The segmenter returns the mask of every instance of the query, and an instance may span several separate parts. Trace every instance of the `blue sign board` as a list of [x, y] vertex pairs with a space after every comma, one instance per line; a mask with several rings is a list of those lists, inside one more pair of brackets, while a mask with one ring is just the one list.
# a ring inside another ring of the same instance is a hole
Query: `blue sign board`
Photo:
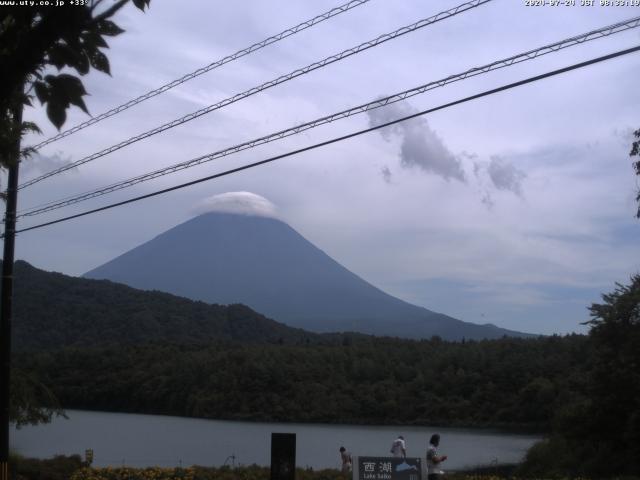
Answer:
[[353, 480], [422, 480], [422, 463], [420, 458], [377, 457], [358, 457], [357, 466], [357, 477]]

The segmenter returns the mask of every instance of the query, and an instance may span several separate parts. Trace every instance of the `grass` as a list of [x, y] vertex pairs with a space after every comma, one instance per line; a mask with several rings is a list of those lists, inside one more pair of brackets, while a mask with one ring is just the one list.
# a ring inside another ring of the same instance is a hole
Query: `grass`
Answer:
[[[210, 467], [194, 466], [186, 468], [170, 468], [150, 467], [146, 468], [114, 467], [95, 468], [86, 466], [79, 455], [61, 456], [43, 460], [26, 458], [13, 454], [10, 459], [11, 480], [270, 480], [270, 468], [255, 465], [237, 468], [225, 467]], [[506, 465], [480, 468], [464, 472], [448, 473], [443, 480], [517, 480], [515, 473], [518, 465]], [[296, 470], [296, 480], [351, 480], [351, 477], [343, 474], [338, 470], [332, 469], [315, 470], [309, 468]], [[536, 480], [569, 480], [568, 476], [561, 479], [549, 479], [536, 477]], [[640, 477], [635, 477], [616, 480], [640, 480]]]

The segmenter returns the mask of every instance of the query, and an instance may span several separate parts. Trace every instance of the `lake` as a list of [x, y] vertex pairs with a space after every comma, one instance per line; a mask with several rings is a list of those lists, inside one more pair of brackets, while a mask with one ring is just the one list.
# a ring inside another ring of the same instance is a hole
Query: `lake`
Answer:
[[392, 426], [260, 423], [210, 420], [165, 416], [111, 413], [67, 410], [68, 420], [58, 417], [50, 424], [11, 430], [11, 449], [25, 456], [45, 458], [58, 454], [84, 454], [85, 449], [94, 449], [94, 466], [188, 466], [192, 465], [217, 466], [225, 464], [246, 465], [255, 464], [268, 466], [270, 461], [270, 441], [272, 432], [297, 433], [297, 463], [298, 467], [327, 468], [339, 468], [339, 449], [342, 444], [356, 456], [388, 456], [391, 443], [400, 434], [406, 439], [408, 456], [424, 456], [429, 438], [434, 433], [441, 433], [440, 453], [448, 455], [447, 468], [454, 470], [480, 465], [519, 462], [526, 451], [539, 437], [534, 435], [514, 434], [493, 430]]

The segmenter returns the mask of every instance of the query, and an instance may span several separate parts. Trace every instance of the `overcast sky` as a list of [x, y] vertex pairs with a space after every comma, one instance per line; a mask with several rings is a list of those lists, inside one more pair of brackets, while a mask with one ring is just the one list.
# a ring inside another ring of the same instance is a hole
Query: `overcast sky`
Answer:
[[[634, 218], [636, 183], [629, 156], [632, 129], [640, 128], [638, 76], [640, 52], [441, 111], [399, 125], [150, 200], [18, 235], [16, 256], [41, 268], [78, 276], [199, 213], [206, 198], [228, 192], [252, 192], [274, 204], [279, 217], [336, 260], [377, 287], [404, 300], [465, 320], [536, 333], [586, 332], [587, 306], [640, 270], [640, 222]], [[229, 146], [640, 14], [638, 7], [573, 6], [526, 6], [524, 0], [497, 0], [273, 88], [20, 192], [19, 209], [78, 193]], [[87, 106], [94, 115], [338, 5], [338, 1], [253, 0], [241, 3], [203, 0], [153, 0], [147, 14], [129, 7], [116, 18], [127, 32], [109, 42], [112, 77], [97, 73], [86, 76]], [[22, 165], [22, 181], [338, 52], [459, 4], [454, 1], [373, 1], [198, 78], [97, 125], [43, 148], [40, 156]], [[24, 227], [207, 175], [318, 142], [533, 75], [640, 44], [638, 28], [442, 88], [386, 108], [361, 115], [62, 210], [20, 222]], [[25, 112], [49, 137], [55, 133], [39, 107]], [[78, 110], [70, 112], [66, 128], [88, 118]]]

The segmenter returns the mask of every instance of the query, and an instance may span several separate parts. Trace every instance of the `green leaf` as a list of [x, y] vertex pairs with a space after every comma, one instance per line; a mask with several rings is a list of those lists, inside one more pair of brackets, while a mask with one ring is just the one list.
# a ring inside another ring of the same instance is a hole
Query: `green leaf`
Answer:
[[87, 93], [80, 79], [70, 74], [62, 74], [55, 76], [51, 75], [47, 75], [45, 79], [51, 87], [53, 96], [64, 96], [69, 97], [86, 95]]
[[34, 84], [34, 89], [37, 97], [39, 101], [43, 104], [49, 100], [50, 96], [49, 86], [41, 81], [35, 81]]
[[60, 71], [64, 66], [69, 65], [75, 63], [74, 60], [73, 55], [70, 50], [66, 45], [62, 44], [57, 44], [52, 47], [48, 52], [48, 62], [53, 65]]
[[47, 112], [52, 123], [58, 127], [60, 121], [64, 122], [66, 115], [62, 116], [59, 111], [61, 108], [64, 112], [71, 104], [80, 107], [85, 113], [89, 113], [82, 97], [87, 93], [80, 79], [72, 75], [66, 74], [62, 74], [57, 76], [47, 75], [45, 79], [49, 85], [49, 99], [47, 108]]
[[82, 109], [85, 113], [89, 114], [89, 112], [84, 101], [81, 97], [77, 97], [69, 99], [70, 103]]
[[76, 69], [81, 75], [84, 75], [88, 73], [90, 69], [90, 62], [88, 57], [86, 53], [82, 52], [80, 52]]
[[108, 36], [117, 36], [125, 31], [117, 25], [112, 21], [104, 19], [99, 22], [97, 26], [97, 33]]
[[91, 65], [97, 70], [101, 71], [110, 75], [110, 65], [107, 56], [98, 50], [97, 50], [91, 55], [90, 59]]
[[65, 106], [61, 103], [57, 101], [52, 100], [47, 103], [47, 115], [50, 120], [59, 131], [66, 119], [66, 110]]
[[48, 53], [48, 62], [53, 65], [59, 70], [67, 66], [74, 68], [82, 75], [88, 74], [90, 67], [90, 63], [88, 58], [81, 45], [78, 43], [71, 45], [60, 43], [51, 48]]
[[23, 105], [33, 106], [32, 103], [33, 97], [34, 96], [26, 92], [19, 96], [20, 102]]
[[41, 134], [42, 132], [38, 126], [38, 125], [33, 122], [27, 121], [22, 123], [22, 131], [24, 132], [28, 132]]
[[92, 31], [88, 31], [83, 34], [82, 38], [85, 45], [88, 49], [93, 50], [97, 48], [109, 48], [108, 44], [100, 34], [96, 32]]
[[151, 0], [133, 0], [134, 5], [139, 9], [144, 12], [145, 8], [146, 6], [147, 8]]

